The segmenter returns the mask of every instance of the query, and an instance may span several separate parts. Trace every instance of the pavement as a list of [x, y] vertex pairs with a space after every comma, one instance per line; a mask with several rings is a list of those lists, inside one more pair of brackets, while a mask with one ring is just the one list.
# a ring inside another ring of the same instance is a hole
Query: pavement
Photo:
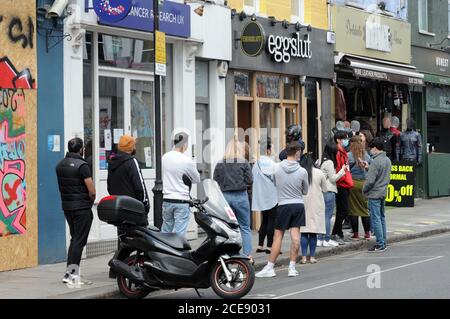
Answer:
[[[33, 268], [4, 272], [0, 272], [0, 299], [85, 299], [120, 298], [115, 279], [108, 279], [108, 262], [112, 256], [112, 254], [82, 260], [81, 267], [82, 276], [91, 281], [92, 285], [83, 285], [79, 288], [70, 288], [61, 282], [62, 276], [65, 270], [65, 263], [38, 266]], [[386, 212], [389, 248], [388, 252], [383, 254], [384, 257], [394, 253], [401, 245], [395, 243], [421, 238], [428, 237], [450, 232], [450, 197], [430, 200], [417, 200], [415, 208], [387, 208]], [[309, 275], [319, 281], [321, 277], [337, 281], [347, 278], [347, 273], [339, 270], [349, 268], [343, 266], [327, 268], [321, 265], [328, 259], [340, 261], [340, 256], [347, 256], [352, 253], [364, 263], [373, 258], [364, 251], [375, 243], [372, 242], [361, 241], [334, 248], [318, 247], [316, 257], [320, 262], [315, 265], [304, 265], [300, 267], [310, 267], [315, 270], [319, 270], [324, 267], [322, 272], [314, 271]], [[437, 245], [434, 253], [425, 248], [423, 252], [414, 252], [414, 257], [404, 256], [408, 260], [422, 259], [417, 256], [445, 255], [444, 252], [449, 253], [450, 235], [449, 233], [446, 245]], [[282, 247], [283, 254], [277, 259], [277, 268], [288, 265], [290, 240], [287, 232]], [[181, 290], [177, 292], [156, 292], [150, 295], [149, 298], [169, 296], [185, 298], [195, 297], [196, 293], [190, 290], [189, 297], [178, 294], [186, 290]], [[255, 253], [253, 256], [255, 261], [255, 269], [259, 270], [266, 264], [268, 255]], [[258, 289], [261, 280], [257, 279], [257, 283], [249, 296], [267, 294], [267, 288]], [[387, 268], [397, 268], [394, 255], [391, 259], [387, 258]], [[193, 249], [199, 246], [203, 239], [201, 238], [190, 242]], [[256, 250], [258, 234], [253, 232], [253, 246]], [[206, 296], [213, 297], [211, 290], [205, 290]], [[444, 268], [434, 269], [436, 275], [440, 274]], [[292, 287], [281, 284], [285, 281], [280, 281], [279, 285], [287, 289]], [[302, 293], [302, 296], [313, 297], [313, 295]], [[332, 293], [329, 298], [342, 297], [339, 295], [333, 296]], [[280, 278], [268, 279], [276, 282]], [[291, 295], [296, 299], [301, 296]], [[359, 233], [363, 233], [361, 225]], [[350, 267], [355, 273], [357, 269]], [[275, 296], [283, 296], [282, 291], [281, 293]], [[352, 260], [351, 265], [356, 264]], [[450, 280], [447, 280], [447, 287]], [[446, 297], [450, 297], [449, 292]], [[314, 282], [311, 286], [318, 283]]]

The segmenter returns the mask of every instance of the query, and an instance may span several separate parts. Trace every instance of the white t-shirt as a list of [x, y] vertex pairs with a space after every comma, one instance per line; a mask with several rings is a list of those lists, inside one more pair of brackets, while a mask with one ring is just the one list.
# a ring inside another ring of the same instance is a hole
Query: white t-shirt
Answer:
[[189, 188], [184, 183], [182, 177], [185, 174], [191, 178], [193, 184], [200, 182], [200, 175], [194, 162], [187, 156], [180, 152], [174, 150], [165, 154], [162, 158], [162, 169], [163, 191], [164, 199], [189, 200]]

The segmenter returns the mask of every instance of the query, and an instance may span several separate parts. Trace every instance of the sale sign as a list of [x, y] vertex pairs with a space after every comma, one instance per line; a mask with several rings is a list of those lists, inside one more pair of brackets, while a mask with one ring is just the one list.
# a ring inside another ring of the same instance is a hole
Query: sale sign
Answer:
[[409, 162], [392, 162], [391, 181], [387, 189], [386, 204], [387, 206], [402, 207], [414, 207], [415, 167], [415, 163]]

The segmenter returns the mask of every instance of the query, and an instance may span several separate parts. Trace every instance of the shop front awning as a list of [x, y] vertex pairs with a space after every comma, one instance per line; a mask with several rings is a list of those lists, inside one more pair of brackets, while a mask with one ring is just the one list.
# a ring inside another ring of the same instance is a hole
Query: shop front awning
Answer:
[[405, 65], [379, 60], [344, 54], [335, 55], [335, 65], [341, 67], [348, 69], [350, 69], [355, 77], [368, 78], [368, 79], [411, 85], [417, 85], [424, 86], [424, 75], [415, 71], [415, 67], [410, 65]]

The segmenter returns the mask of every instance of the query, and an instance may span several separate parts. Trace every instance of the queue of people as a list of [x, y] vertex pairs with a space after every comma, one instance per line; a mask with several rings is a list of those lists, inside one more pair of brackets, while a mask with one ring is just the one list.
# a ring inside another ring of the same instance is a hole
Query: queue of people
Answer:
[[[228, 143], [224, 158], [216, 164], [213, 177], [220, 187], [226, 200], [235, 213], [241, 230], [243, 252], [253, 262], [252, 252], [251, 212], [261, 212], [262, 220], [256, 252], [269, 254], [267, 265], [255, 276], [260, 277], [276, 277], [274, 265], [281, 252], [282, 241], [286, 230], [290, 232], [291, 244], [288, 276], [294, 277], [298, 275], [295, 265], [301, 248], [301, 264], [318, 262], [315, 257], [316, 247], [335, 247], [350, 242], [343, 234], [343, 223], [348, 217], [353, 233], [350, 240], [359, 240], [359, 216], [362, 221], [365, 239], [369, 241], [374, 233], [377, 244], [369, 252], [380, 252], [386, 250], [387, 245], [384, 200], [390, 179], [391, 162], [385, 151], [386, 139], [381, 136], [373, 139], [369, 130], [360, 130], [359, 122], [353, 121], [348, 128], [337, 125], [332, 141], [326, 144], [322, 157], [318, 162], [310, 153], [304, 154], [305, 145], [302, 139], [300, 126], [289, 126], [286, 137], [287, 147], [278, 155], [281, 162], [277, 163], [270, 137], [259, 141], [261, 157], [251, 166], [246, 159], [246, 144], [234, 138]], [[67, 262], [68, 269], [64, 275], [63, 282], [68, 282], [73, 266], [79, 267], [82, 251], [86, 243], [93, 217], [91, 209], [95, 200], [95, 189], [90, 168], [83, 156], [84, 147], [82, 139], [76, 138], [69, 141], [67, 157], [59, 163], [56, 169], [64, 212], [70, 227], [71, 240]], [[200, 182], [200, 175], [193, 160], [185, 155], [189, 142], [189, 134], [180, 131], [173, 138], [173, 150], [165, 154], [162, 159], [163, 195], [163, 223], [161, 231], [185, 235], [190, 217], [190, 189], [183, 179], [187, 176], [193, 184]], [[150, 202], [142, 173], [134, 156], [136, 152], [136, 143], [133, 137], [126, 135], [119, 140], [118, 152], [108, 160], [108, 191], [110, 195], [128, 195], [142, 202], [148, 214], [150, 208]], [[335, 207], [336, 214], [333, 229], [331, 225]], [[394, 129], [392, 135], [382, 131], [387, 136], [397, 136]], [[252, 189], [251, 199], [248, 194], [248, 189]]]

